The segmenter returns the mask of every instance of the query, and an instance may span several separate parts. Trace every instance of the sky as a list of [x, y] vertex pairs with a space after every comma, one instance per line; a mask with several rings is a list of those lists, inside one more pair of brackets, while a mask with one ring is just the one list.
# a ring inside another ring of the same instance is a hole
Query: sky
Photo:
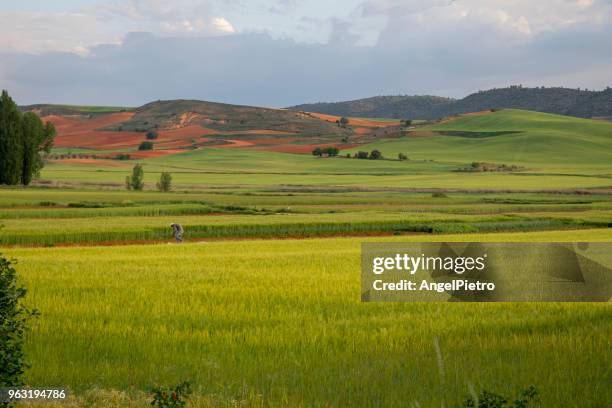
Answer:
[[417, 94], [462, 97], [479, 90], [518, 84], [526, 86], [559, 86], [599, 90], [612, 85], [612, 0], [208, 0], [0, 0], [0, 88], [7, 89], [19, 104], [44, 103], [137, 106], [157, 99], [196, 99], [261, 106], [283, 107], [301, 103], [348, 100], [378, 95]]

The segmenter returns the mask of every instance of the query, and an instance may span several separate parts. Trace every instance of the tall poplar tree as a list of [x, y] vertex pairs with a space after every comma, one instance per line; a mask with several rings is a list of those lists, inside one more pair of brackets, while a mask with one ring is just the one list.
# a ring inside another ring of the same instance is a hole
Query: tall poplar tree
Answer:
[[7, 184], [12, 185], [20, 183], [27, 186], [39, 172], [44, 163], [41, 153], [50, 152], [56, 132], [54, 125], [48, 122], [44, 125], [39, 117], [33, 111], [22, 114], [7, 92], [3, 91], [0, 97], [0, 184]]
[[0, 98], [0, 184], [8, 184], [13, 185], [19, 183], [22, 174], [23, 154], [21, 114], [17, 106], [6, 91], [2, 91]]

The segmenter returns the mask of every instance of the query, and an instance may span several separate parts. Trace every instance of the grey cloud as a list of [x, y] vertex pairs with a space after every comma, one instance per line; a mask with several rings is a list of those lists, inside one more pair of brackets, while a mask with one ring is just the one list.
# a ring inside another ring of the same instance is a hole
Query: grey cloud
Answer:
[[0, 87], [8, 87], [20, 103], [48, 102], [135, 105], [158, 99], [193, 98], [252, 105], [285, 106], [306, 102], [343, 100], [382, 94], [432, 94], [462, 96], [475, 90], [518, 83], [536, 85], [602, 88], [611, 84], [612, 61], [608, 39], [612, 37], [612, 27], [575, 26], [561, 31], [545, 33], [519, 41], [491, 23], [469, 19], [459, 24], [423, 31], [410, 29], [400, 17], [390, 19], [375, 47], [351, 46], [350, 25], [337, 20], [335, 37], [327, 44], [308, 44], [273, 38], [264, 34], [240, 34], [218, 37], [160, 37], [147, 33], [131, 33], [122, 44], [93, 47], [88, 57], [65, 53], [49, 53], [41, 55], [10, 54], [0, 55]]

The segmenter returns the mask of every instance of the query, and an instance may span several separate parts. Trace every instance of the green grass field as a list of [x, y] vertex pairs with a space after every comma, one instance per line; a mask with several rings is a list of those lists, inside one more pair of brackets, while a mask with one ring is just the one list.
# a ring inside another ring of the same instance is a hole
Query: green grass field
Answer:
[[[317, 158], [313, 156], [238, 149], [202, 148], [187, 153], [150, 159], [81, 164], [52, 161], [44, 169], [36, 186], [25, 188], [0, 187], [0, 252], [17, 259], [20, 277], [29, 290], [27, 301], [43, 313], [27, 336], [27, 356], [33, 367], [25, 373], [29, 385], [67, 386], [75, 393], [70, 402], [60, 407], [150, 407], [147, 392], [153, 385], [172, 385], [191, 378], [196, 390], [189, 406], [359, 406], [456, 407], [473, 389], [512, 395], [533, 384], [540, 391], [543, 407], [598, 407], [612, 406], [610, 344], [612, 325], [610, 304], [534, 303], [475, 304], [435, 303], [360, 303], [360, 242], [494, 241], [499, 242], [612, 241], [612, 124], [522, 111], [506, 110], [479, 116], [464, 116], [438, 125], [417, 127], [412, 136], [380, 140], [348, 151], [380, 149], [387, 159]], [[123, 182], [136, 162], [144, 165], [146, 191], [125, 191]], [[473, 161], [521, 166], [516, 172], [460, 172]], [[175, 190], [165, 194], [153, 190], [161, 171], [171, 172]], [[185, 227], [186, 244], [173, 245], [169, 224], [177, 221]], [[442, 378], [434, 341], [439, 341], [444, 367]], [[400, 152], [408, 155], [409, 161], [393, 160]]]
[[442, 132], [443, 134], [426, 137], [407, 137], [383, 140], [367, 146], [368, 149], [379, 149], [384, 155], [395, 158], [401, 152], [416, 160], [433, 159], [441, 161], [458, 162], [486, 161], [527, 166], [539, 172], [546, 169], [563, 169], [563, 173], [569, 173], [573, 170], [599, 171], [610, 176], [610, 152], [612, 148], [612, 123], [541, 113], [509, 109], [480, 116], [465, 116], [440, 124], [419, 128], [418, 131]]
[[[11, 249], [6, 253], [19, 259], [21, 274], [30, 291], [29, 301], [43, 312], [28, 341], [28, 354], [35, 365], [28, 373], [28, 383], [70, 387], [77, 392], [89, 389], [144, 389], [155, 384], [169, 384], [191, 377], [201, 395], [215, 395], [222, 401], [261, 399], [267, 405], [398, 406], [418, 401], [423, 406], [439, 406], [440, 402], [454, 403], [469, 394], [468, 386], [511, 394], [532, 384], [538, 387], [547, 406], [608, 406], [612, 401], [606, 389], [611, 361], [606, 353], [612, 333], [610, 304], [365, 304], [360, 302], [359, 249], [361, 241], [421, 241], [421, 237], [376, 238], [348, 238], [329, 240], [285, 240], [200, 243], [177, 245], [44, 249]], [[447, 241], [612, 241], [609, 229], [568, 232], [436, 236], [428, 239]], [[446, 386], [442, 393], [433, 340], [438, 337], [444, 358]]]

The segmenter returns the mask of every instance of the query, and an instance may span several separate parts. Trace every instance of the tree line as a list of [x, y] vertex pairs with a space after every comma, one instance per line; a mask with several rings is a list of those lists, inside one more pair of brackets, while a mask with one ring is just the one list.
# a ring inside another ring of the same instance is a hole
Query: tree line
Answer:
[[54, 125], [48, 121], [45, 125], [37, 114], [30, 112], [22, 113], [7, 91], [3, 89], [0, 99], [0, 184], [14, 185], [18, 184], [29, 185], [33, 178], [37, 176], [44, 165], [43, 154], [50, 152], [56, 133]]

